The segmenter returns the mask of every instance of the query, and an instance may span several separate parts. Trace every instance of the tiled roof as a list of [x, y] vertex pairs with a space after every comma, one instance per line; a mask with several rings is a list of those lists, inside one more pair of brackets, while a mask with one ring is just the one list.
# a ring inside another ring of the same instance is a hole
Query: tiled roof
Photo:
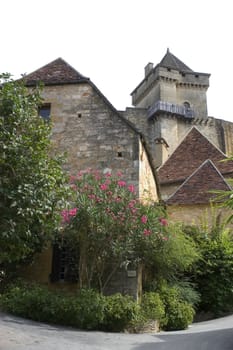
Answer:
[[90, 80], [82, 75], [61, 58], [59, 58], [29, 74], [24, 77], [25, 82], [27, 86], [35, 85], [37, 82], [42, 81], [46, 85], [66, 84], [84, 82]]
[[161, 184], [165, 184], [183, 181], [189, 176], [207, 159], [212, 160], [215, 165], [223, 175], [230, 174], [233, 172], [233, 161], [222, 162], [222, 160], [227, 158], [225, 154], [215, 146], [194, 126], [180, 144], [170, 156], [166, 162], [158, 169], [158, 177]]
[[212, 199], [212, 202], [217, 195], [209, 191], [220, 190], [226, 191], [231, 189], [222, 176], [211, 160], [207, 160], [177, 189], [177, 190], [174, 194], [170, 196], [166, 202], [169, 205], [181, 205], [204, 204], [209, 203]]
[[192, 72], [193, 74], [193, 70], [191, 69], [180, 60], [174, 55], [168, 49], [167, 52], [159, 64], [159, 66], [161, 66], [167, 68], [178, 70], [182, 72]]

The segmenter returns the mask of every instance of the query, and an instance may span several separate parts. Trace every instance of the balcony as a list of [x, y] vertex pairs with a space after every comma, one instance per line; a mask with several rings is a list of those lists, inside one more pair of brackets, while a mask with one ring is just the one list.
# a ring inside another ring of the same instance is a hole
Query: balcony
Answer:
[[148, 118], [150, 118], [159, 113], [163, 112], [175, 115], [182, 116], [188, 118], [193, 118], [195, 117], [194, 110], [189, 107], [181, 105], [174, 104], [162, 101], [158, 101], [148, 109]]

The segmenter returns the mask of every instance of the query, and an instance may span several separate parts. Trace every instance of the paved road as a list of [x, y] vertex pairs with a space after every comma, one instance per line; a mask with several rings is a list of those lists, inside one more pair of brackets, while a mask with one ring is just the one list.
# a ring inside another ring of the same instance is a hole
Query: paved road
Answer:
[[26, 320], [2, 313], [0, 313], [0, 350], [98, 350], [194, 350], [233, 350], [233, 315], [223, 318], [206, 322], [193, 324], [188, 330], [176, 332], [163, 332], [155, 334], [127, 334], [95, 332], [87, 332], [61, 327], [53, 326]]

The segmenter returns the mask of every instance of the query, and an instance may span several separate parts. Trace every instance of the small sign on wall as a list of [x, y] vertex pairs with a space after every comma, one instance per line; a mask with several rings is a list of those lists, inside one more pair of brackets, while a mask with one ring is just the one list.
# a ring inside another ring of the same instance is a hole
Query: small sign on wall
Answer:
[[136, 275], [136, 270], [128, 270], [127, 272], [127, 276], [130, 277], [136, 277], [137, 273]]

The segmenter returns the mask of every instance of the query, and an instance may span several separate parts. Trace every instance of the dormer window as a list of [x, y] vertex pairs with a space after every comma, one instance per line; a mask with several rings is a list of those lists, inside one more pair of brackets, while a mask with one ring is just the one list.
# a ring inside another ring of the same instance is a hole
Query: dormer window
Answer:
[[51, 104], [47, 103], [48, 104], [44, 104], [38, 108], [38, 115], [43, 118], [46, 122], [49, 122], [50, 121], [51, 111]]

